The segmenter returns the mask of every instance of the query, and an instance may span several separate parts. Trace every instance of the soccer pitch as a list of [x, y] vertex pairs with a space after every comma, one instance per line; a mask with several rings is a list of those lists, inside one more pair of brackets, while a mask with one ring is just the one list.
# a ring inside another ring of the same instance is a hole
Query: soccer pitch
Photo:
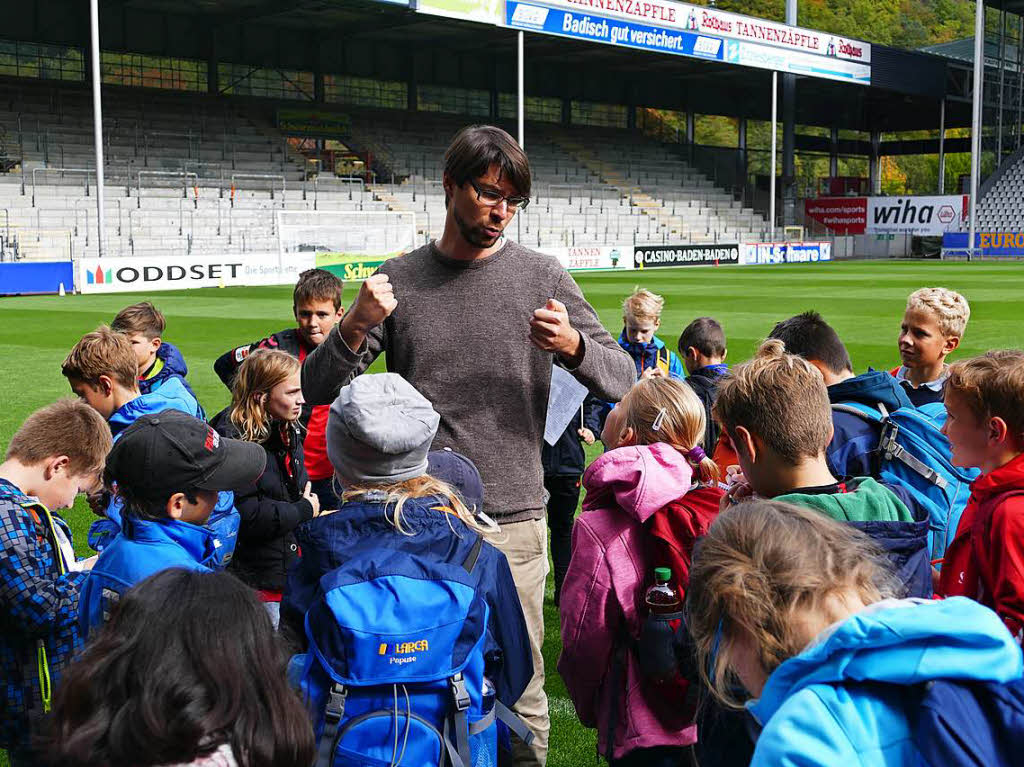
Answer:
[[[787, 266], [651, 269], [636, 272], [577, 274], [576, 280], [610, 332], [617, 337], [621, 327], [621, 301], [638, 285], [665, 296], [666, 304], [659, 335], [673, 350], [680, 331], [692, 318], [708, 315], [720, 320], [727, 334], [730, 363], [746, 360], [777, 321], [809, 309], [817, 310], [835, 327], [848, 347], [858, 373], [870, 366], [887, 369], [897, 365], [896, 339], [907, 295], [920, 286], [945, 286], [965, 294], [973, 311], [957, 360], [990, 349], [1024, 345], [1020, 316], [1024, 265], [1005, 263], [896, 262], [892, 261]], [[210, 417], [228, 404], [229, 395], [213, 371], [213, 361], [225, 350], [294, 324], [289, 287], [210, 289], [170, 293], [5, 298], [0, 301], [0, 444], [5, 446], [21, 421], [32, 411], [70, 392], [59, 365], [78, 337], [102, 323], [108, 323], [122, 306], [151, 299], [167, 317], [166, 339], [179, 346], [190, 367], [188, 379]], [[594, 759], [595, 735], [580, 725], [555, 669], [560, 646], [557, 609], [550, 603], [551, 587], [545, 613], [547, 635], [545, 654], [552, 719], [550, 767], [567, 767], [590, 763]], [[81, 500], [66, 516], [73, 528], [79, 553], [86, 554], [86, 531], [93, 517]], [[527, 316], [519, 326], [510, 325], [509, 333], [521, 333], [526, 344]], [[355, 297], [356, 285], [347, 285], [345, 303]], [[382, 358], [370, 370], [384, 371]], [[396, 295], [401, 302], [401, 285], [396, 285]], [[0, 766], [7, 763], [0, 751]], [[589, 451], [592, 459], [600, 448]]]

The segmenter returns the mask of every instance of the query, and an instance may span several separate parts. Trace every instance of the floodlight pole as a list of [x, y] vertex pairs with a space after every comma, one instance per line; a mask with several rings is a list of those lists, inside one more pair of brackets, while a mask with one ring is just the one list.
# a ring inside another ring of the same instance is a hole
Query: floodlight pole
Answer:
[[93, 97], [95, 158], [97, 189], [97, 245], [99, 258], [104, 255], [105, 215], [104, 210], [104, 175], [103, 134], [101, 100], [101, 70], [99, 32], [99, 0], [90, 0], [91, 56], [92, 93]]
[[969, 234], [966, 253], [969, 262], [975, 247], [978, 184], [980, 172], [981, 154], [982, 108], [983, 89], [985, 16], [984, 0], [976, 0], [973, 76], [972, 111], [971, 177], [970, 181], [969, 222]]
[[777, 142], [778, 72], [773, 69], [772, 76], [771, 134], [771, 158], [769, 215], [770, 237], [771, 242], [775, 241], [776, 190], [776, 164]]
[[525, 108], [524, 85], [524, 32], [520, 30], [517, 34], [517, 47], [518, 69], [517, 73], [518, 131], [518, 140], [521, 148], [525, 148], [524, 139], [524, 124]]
[[945, 95], [940, 102], [939, 152], [938, 159], [938, 195], [945, 195], [945, 168], [946, 164], [945, 149]]

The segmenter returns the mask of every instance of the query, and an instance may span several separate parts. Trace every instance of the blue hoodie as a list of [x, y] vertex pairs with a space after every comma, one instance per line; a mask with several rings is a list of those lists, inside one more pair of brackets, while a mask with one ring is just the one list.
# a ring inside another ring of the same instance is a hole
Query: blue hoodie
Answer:
[[912, 732], [924, 683], [939, 679], [975, 680], [1002, 683], [1022, 678], [1021, 650], [995, 613], [967, 598], [956, 597], [944, 601], [888, 600], [872, 606], [821, 633], [802, 653], [782, 663], [769, 677], [759, 700], [748, 703], [748, 710], [763, 727], [750, 767], [839, 767], [902, 767], [921, 763]]
[[[617, 340], [619, 344], [632, 358], [635, 364], [638, 378], [644, 370], [657, 366], [657, 360], [659, 351], [666, 348], [665, 343], [655, 335], [651, 342], [644, 344], [630, 342], [624, 329]], [[677, 354], [669, 350], [668, 354], [669, 362], [669, 376], [673, 378], [682, 379], [686, 377], [685, 370]]]
[[[852, 414], [832, 411], [834, 435], [825, 455], [835, 477], [874, 476], [875, 470], [872, 453], [877, 449], [881, 434], [877, 427]], [[830, 404], [862, 403], [876, 409], [881, 403], [889, 413], [903, 407], [913, 407], [905, 392], [896, 380], [886, 372], [869, 370], [868, 372], [828, 387]]]
[[87, 637], [90, 629], [105, 622], [114, 604], [128, 589], [149, 576], [172, 567], [205, 572], [215, 569], [220, 543], [216, 533], [208, 527], [195, 525], [175, 519], [159, 520], [125, 519], [123, 531], [102, 551], [81, 588], [79, 603], [79, 627], [83, 637]]
[[195, 402], [195, 406], [199, 413], [198, 417], [205, 420], [205, 414], [198, 402], [198, 398], [185, 379], [188, 372], [187, 365], [180, 351], [171, 343], [163, 341], [156, 354], [156, 359], [144, 378], [139, 379], [139, 389], [145, 395], [163, 388], [168, 381], [176, 380], [182, 385], [187, 393]]

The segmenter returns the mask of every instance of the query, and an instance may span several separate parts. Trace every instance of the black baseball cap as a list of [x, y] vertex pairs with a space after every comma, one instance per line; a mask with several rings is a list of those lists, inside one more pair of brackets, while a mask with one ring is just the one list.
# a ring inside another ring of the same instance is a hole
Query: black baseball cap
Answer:
[[203, 421], [179, 411], [169, 410], [160, 413], [141, 416], [120, 434], [106, 460], [106, 475], [108, 480], [130, 488], [133, 495], [149, 500], [163, 502], [173, 494], [193, 489], [215, 491], [240, 489], [252, 485], [264, 471], [267, 459], [265, 449], [258, 444], [223, 437]]
[[431, 476], [446, 482], [459, 493], [469, 509], [475, 513], [482, 512], [484, 501], [484, 488], [481, 476], [475, 464], [467, 457], [447, 447], [439, 450], [429, 452], [427, 456], [428, 466], [427, 473]]

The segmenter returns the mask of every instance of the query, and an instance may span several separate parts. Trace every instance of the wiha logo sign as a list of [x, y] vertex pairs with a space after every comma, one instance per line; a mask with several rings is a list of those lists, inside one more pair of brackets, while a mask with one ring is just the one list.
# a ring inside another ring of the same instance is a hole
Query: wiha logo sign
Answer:
[[868, 198], [866, 227], [867, 233], [903, 233], [927, 236], [941, 236], [944, 232], [959, 230], [966, 219], [967, 205], [967, 195], [948, 196], [898, 197], [894, 198], [876, 197]]

